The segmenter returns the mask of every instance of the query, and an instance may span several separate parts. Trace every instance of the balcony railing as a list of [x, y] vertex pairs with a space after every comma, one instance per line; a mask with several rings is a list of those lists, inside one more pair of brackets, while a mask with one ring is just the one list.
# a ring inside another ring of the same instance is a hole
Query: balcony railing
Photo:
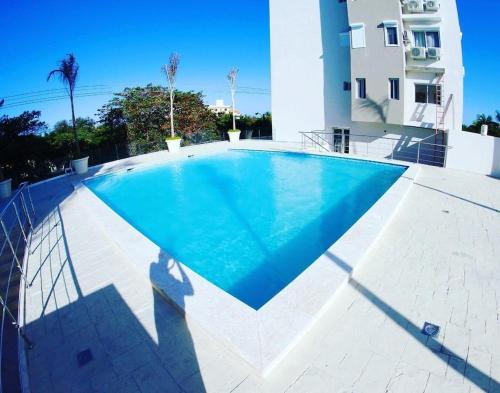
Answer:
[[410, 137], [392, 138], [393, 137], [363, 135], [346, 133], [336, 133], [332, 131], [322, 131], [299, 132], [302, 136], [302, 148], [305, 150], [313, 150], [321, 152], [331, 152], [343, 154], [352, 154], [381, 159], [396, 160], [441, 167], [445, 166], [446, 162], [447, 152], [450, 147], [444, 144], [444, 134], [440, 133], [422, 140], [416, 140]]
[[20, 339], [24, 340], [25, 346], [29, 348], [32, 344], [23, 331], [19, 311], [19, 300], [28, 285], [25, 274], [24, 257], [26, 248], [30, 241], [31, 233], [34, 227], [35, 212], [28, 184], [23, 182], [9, 200], [4, 202], [0, 211], [0, 304], [2, 311], [0, 330], [0, 368], [1, 372], [0, 385], [0, 393], [4, 392], [19, 391], [19, 373]]

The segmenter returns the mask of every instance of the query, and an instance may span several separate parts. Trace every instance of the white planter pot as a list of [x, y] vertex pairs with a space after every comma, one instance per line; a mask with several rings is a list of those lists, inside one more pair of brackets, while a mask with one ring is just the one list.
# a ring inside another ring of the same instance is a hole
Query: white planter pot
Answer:
[[239, 141], [241, 132], [239, 131], [237, 132], [228, 132], [229, 138], [230, 143], [235, 143]]
[[170, 153], [177, 153], [180, 149], [181, 139], [174, 139], [172, 140], [167, 140], [167, 146]]
[[71, 164], [76, 174], [84, 174], [88, 172], [88, 161], [89, 157], [85, 157], [80, 159], [74, 160], [72, 160]]
[[12, 185], [11, 187], [12, 181], [11, 179], [6, 179], [8, 180], [1, 181], [0, 184], [0, 199], [4, 199], [9, 197], [11, 195], [12, 189]]

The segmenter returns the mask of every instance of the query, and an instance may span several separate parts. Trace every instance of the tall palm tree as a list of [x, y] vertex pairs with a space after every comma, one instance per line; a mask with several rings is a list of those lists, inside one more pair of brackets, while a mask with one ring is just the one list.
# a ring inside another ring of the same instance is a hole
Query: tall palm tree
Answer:
[[174, 121], [174, 102], [175, 94], [176, 78], [178, 70], [180, 59], [180, 55], [174, 52], [170, 55], [169, 62], [162, 68], [167, 77], [169, 88], [168, 88], [170, 96], [170, 124], [171, 138], [175, 138]]
[[237, 82], [238, 68], [234, 67], [229, 71], [229, 72], [227, 76], [229, 82], [231, 95], [232, 103], [232, 114], [233, 130], [236, 130], [236, 126], [235, 105], [235, 96], [237, 88]]
[[80, 147], [78, 140], [76, 128], [76, 121], [74, 107], [74, 92], [78, 76], [79, 66], [74, 55], [70, 52], [65, 59], [60, 60], [59, 64], [59, 68], [52, 70], [48, 75], [47, 80], [48, 82], [53, 75], [57, 75], [66, 88], [70, 99], [72, 116], [72, 123], [74, 143], [76, 151], [78, 158], [81, 156]]
[[0, 99], [0, 107], [2, 107], [4, 103], [4, 99]]

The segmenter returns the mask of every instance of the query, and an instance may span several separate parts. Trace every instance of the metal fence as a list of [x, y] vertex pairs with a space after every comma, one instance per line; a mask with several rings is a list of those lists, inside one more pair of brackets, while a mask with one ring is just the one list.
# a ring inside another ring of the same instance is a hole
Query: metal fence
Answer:
[[23, 182], [9, 200], [2, 202], [0, 210], [0, 304], [2, 311], [0, 330], [0, 368], [1, 372], [0, 387], [0, 392], [18, 391], [19, 387], [19, 340], [23, 339], [27, 347], [31, 347], [31, 343], [22, 330], [20, 322], [19, 305], [19, 297], [28, 285], [25, 275], [24, 257], [34, 225], [35, 212], [28, 184]]
[[[320, 131], [300, 132], [302, 139], [302, 148], [306, 150], [312, 150], [345, 154], [353, 154], [382, 159], [397, 160], [443, 167], [446, 163], [447, 152], [452, 147], [439, 143], [431, 143], [433, 136], [422, 140], [411, 137], [402, 136], [398, 138], [382, 136], [373, 136], [347, 133], [343, 132], [325, 131]], [[440, 141], [442, 136], [436, 136], [435, 139]]]
[[[89, 156], [89, 166], [92, 166], [149, 153], [155, 152], [168, 149], [165, 140], [149, 141], [137, 141], [114, 144], [107, 144], [94, 148], [83, 151], [83, 154]], [[70, 169], [70, 163], [72, 158], [69, 154], [65, 156], [48, 158], [44, 161], [39, 163], [39, 167], [31, 173], [25, 173], [21, 176], [14, 177], [17, 179], [27, 180], [34, 182], [43, 180], [63, 174]], [[227, 140], [229, 139], [227, 133], [220, 134], [212, 130], [193, 132], [182, 139], [182, 146], [195, 145]], [[272, 140], [272, 135], [263, 132], [259, 129], [254, 130], [242, 130], [241, 135], [241, 139], [255, 139]]]

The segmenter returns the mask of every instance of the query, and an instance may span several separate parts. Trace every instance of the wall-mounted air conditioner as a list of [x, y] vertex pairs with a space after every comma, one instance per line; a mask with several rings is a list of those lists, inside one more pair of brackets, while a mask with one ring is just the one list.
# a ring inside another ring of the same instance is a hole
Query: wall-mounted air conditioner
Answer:
[[415, 47], [411, 49], [411, 57], [416, 60], [425, 60], [427, 57], [426, 52], [426, 48], [420, 47]]
[[438, 59], [441, 57], [441, 53], [440, 48], [428, 48], [427, 51], [427, 57], [431, 59]]
[[420, 13], [424, 12], [424, 0], [408, 0], [406, 4], [407, 11], [411, 13]]
[[425, 6], [425, 10], [430, 11], [437, 11], [439, 10], [440, 4], [439, 0], [426, 0]]

